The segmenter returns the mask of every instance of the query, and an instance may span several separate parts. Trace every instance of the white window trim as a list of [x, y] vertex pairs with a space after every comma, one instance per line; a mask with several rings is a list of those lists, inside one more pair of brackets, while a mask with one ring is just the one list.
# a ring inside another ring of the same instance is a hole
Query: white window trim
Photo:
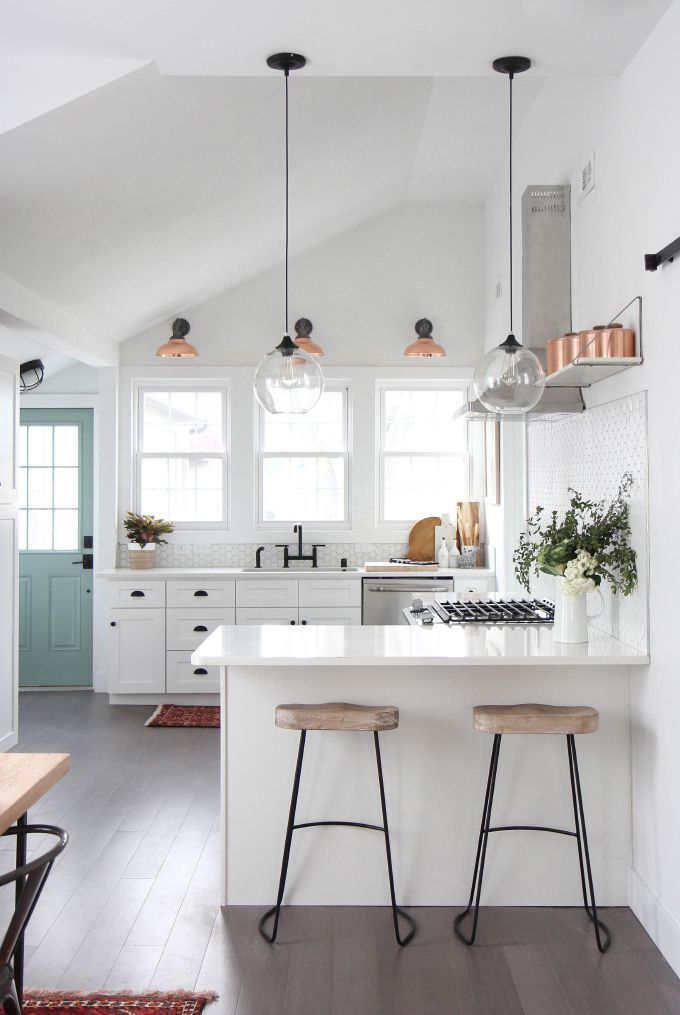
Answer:
[[385, 520], [384, 515], [384, 464], [386, 455], [393, 457], [402, 455], [406, 457], [437, 455], [445, 455], [459, 460], [463, 458], [465, 465], [465, 499], [469, 499], [471, 484], [471, 456], [469, 448], [469, 428], [466, 423], [468, 448], [467, 452], [426, 451], [384, 452], [384, 397], [386, 391], [397, 390], [442, 390], [461, 391], [464, 396], [469, 385], [464, 381], [456, 381], [434, 378], [377, 379], [375, 387], [376, 402], [375, 411], [376, 424], [375, 431], [375, 493], [376, 515], [375, 522], [376, 532], [392, 539], [407, 532], [417, 519]]
[[[196, 521], [172, 522], [176, 532], [224, 532], [229, 530], [231, 522], [231, 427], [230, 423], [231, 391], [229, 380], [224, 379], [219, 382], [197, 378], [173, 378], [169, 379], [141, 379], [133, 381], [132, 458], [132, 499], [134, 511], [141, 512], [141, 463], [144, 458], [191, 458], [199, 455], [204, 458], [217, 458], [223, 461], [222, 480], [223, 516], [221, 521], [200, 522]], [[144, 393], [151, 391], [184, 392], [188, 391], [217, 392], [223, 394], [224, 410], [222, 422], [224, 442], [224, 451], [220, 453], [188, 452], [141, 452], [141, 403]]]
[[353, 413], [351, 383], [337, 379], [325, 380], [324, 391], [339, 391], [344, 393], [343, 406], [343, 428], [346, 439], [346, 449], [340, 452], [264, 452], [264, 439], [265, 410], [256, 401], [256, 425], [254, 467], [255, 487], [254, 503], [255, 507], [254, 529], [267, 535], [288, 530], [298, 519], [270, 521], [263, 519], [263, 463], [265, 457], [325, 457], [342, 459], [344, 463], [345, 519], [333, 522], [322, 519], [307, 520], [303, 524], [330, 532], [346, 531], [352, 529], [352, 471], [351, 466], [353, 439], [352, 425]]

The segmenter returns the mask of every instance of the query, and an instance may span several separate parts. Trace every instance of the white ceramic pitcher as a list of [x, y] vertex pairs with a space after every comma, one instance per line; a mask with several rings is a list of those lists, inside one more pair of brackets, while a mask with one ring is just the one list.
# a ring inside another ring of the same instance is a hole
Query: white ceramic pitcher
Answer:
[[573, 644], [588, 643], [588, 622], [600, 616], [604, 609], [604, 599], [599, 589], [593, 590], [600, 598], [599, 610], [593, 613], [587, 613], [587, 593], [581, 593], [573, 595], [565, 594], [563, 590], [564, 578], [555, 576], [555, 607], [553, 633], [554, 642]]

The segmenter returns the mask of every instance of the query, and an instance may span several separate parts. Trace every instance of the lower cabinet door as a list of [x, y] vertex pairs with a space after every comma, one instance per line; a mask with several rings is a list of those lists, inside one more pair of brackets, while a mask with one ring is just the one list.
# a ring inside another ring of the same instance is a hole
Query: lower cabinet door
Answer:
[[337, 607], [306, 607], [299, 610], [299, 623], [303, 625], [339, 625], [352, 626], [361, 624], [361, 607], [349, 607], [345, 608]]
[[165, 693], [165, 610], [157, 608], [146, 609], [112, 609], [108, 611], [110, 694]]
[[220, 693], [219, 666], [206, 666], [191, 664], [191, 652], [169, 651], [166, 658], [167, 671], [166, 684], [168, 693]]
[[236, 608], [236, 625], [267, 625], [274, 624], [283, 625], [288, 624], [293, 625], [298, 623], [298, 613], [297, 606], [291, 608], [275, 607]]

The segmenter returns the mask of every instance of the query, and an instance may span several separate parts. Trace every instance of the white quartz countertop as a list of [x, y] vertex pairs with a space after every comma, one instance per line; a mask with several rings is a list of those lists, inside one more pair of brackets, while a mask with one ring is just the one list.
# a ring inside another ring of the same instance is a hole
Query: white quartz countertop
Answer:
[[465, 625], [452, 627], [436, 625], [429, 629], [401, 626], [230, 626], [218, 627], [192, 654], [191, 660], [194, 665], [283, 666], [473, 666], [582, 665], [586, 666], [641, 665], [650, 662], [648, 657], [603, 633], [591, 628], [589, 642], [584, 645], [566, 645], [553, 642], [551, 626], [509, 626]]
[[367, 571], [363, 568], [333, 569], [320, 569], [303, 568], [246, 570], [238, 568], [163, 568], [162, 567], [146, 569], [119, 568], [97, 571], [97, 577], [120, 579], [134, 578], [141, 580], [178, 578], [176, 579], [207, 578], [219, 579], [224, 577], [248, 579], [253, 578], [310, 579], [339, 578], [347, 579], [372, 578], [403, 578], [428, 579], [445, 577], [468, 578], [493, 576], [495, 572], [488, 568], [444, 568], [433, 571], [414, 571], [407, 568], [397, 571]]

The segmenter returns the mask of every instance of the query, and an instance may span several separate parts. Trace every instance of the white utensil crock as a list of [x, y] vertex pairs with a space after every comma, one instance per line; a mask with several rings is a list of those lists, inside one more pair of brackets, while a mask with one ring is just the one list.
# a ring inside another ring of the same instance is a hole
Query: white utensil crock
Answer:
[[555, 577], [555, 607], [553, 633], [553, 640], [560, 643], [575, 644], [588, 643], [588, 622], [600, 616], [604, 609], [604, 600], [599, 589], [593, 590], [600, 598], [600, 609], [593, 613], [587, 613], [587, 593], [580, 593], [575, 595], [565, 594], [563, 590], [564, 577]]

